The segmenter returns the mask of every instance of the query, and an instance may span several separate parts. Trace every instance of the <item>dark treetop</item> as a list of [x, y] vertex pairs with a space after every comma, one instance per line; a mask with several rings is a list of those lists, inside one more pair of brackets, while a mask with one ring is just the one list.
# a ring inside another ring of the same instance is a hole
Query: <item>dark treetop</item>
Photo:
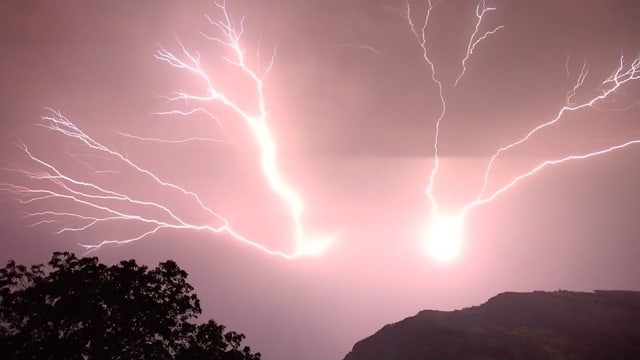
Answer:
[[7, 359], [179, 359], [258, 360], [261, 354], [251, 352], [249, 347], [240, 347], [245, 335], [231, 331], [225, 332], [225, 327], [211, 320], [201, 325], [193, 322], [201, 312], [200, 304], [192, 286], [186, 281], [187, 275], [174, 261], [161, 262], [154, 270], [140, 265], [131, 259], [112, 266], [101, 264], [96, 257], [78, 257], [69, 253], [55, 253], [48, 264], [28, 267], [10, 262], [0, 271], [0, 358]]

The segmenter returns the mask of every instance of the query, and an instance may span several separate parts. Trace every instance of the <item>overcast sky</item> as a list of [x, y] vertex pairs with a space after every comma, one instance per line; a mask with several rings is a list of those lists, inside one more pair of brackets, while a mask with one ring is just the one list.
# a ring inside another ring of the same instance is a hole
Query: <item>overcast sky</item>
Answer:
[[[449, 310], [475, 305], [502, 291], [624, 289], [640, 290], [640, 143], [603, 155], [544, 168], [490, 202], [473, 208], [466, 216], [463, 250], [454, 261], [440, 265], [425, 252], [425, 234], [431, 206], [424, 193], [432, 169], [435, 122], [443, 109], [428, 65], [406, 18], [406, 3], [393, 1], [228, 1], [227, 9], [236, 27], [245, 16], [241, 43], [249, 67], [263, 75], [276, 49], [273, 65], [263, 84], [268, 126], [277, 143], [279, 168], [283, 177], [304, 201], [303, 225], [309, 235], [338, 235], [322, 255], [287, 259], [244, 244], [228, 234], [184, 229], [163, 229], [131, 244], [102, 247], [91, 254], [108, 263], [131, 258], [152, 266], [171, 257], [186, 270], [202, 302], [204, 315], [247, 335], [247, 343], [267, 359], [341, 360], [354, 343], [386, 325], [425, 309]], [[68, 199], [44, 199], [21, 205], [7, 184], [65, 192], [56, 182], [36, 181], [13, 169], [53, 172], [27, 156], [19, 144], [25, 144], [34, 156], [79, 181], [90, 182], [139, 200], [160, 203], [193, 225], [221, 226], [220, 220], [203, 210], [192, 197], [164, 187], [117, 158], [95, 151], [71, 137], [42, 127], [49, 107], [59, 111], [89, 136], [162, 179], [196, 193], [207, 207], [227, 218], [236, 232], [269, 250], [295, 254], [296, 242], [290, 208], [265, 182], [258, 145], [248, 124], [219, 102], [168, 103], [164, 97], [175, 91], [206, 94], [204, 79], [153, 57], [160, 48], [180, 54], [179, 42], [196, 54], [218, 89], [252, 115], [259, 111], [258, 94], [250, 79], [223, 58], [235, 55], [199, 33], [222, 35], [205, 18], [224, 19], [220, 10], [210, 1], [0, 1], [0, 130], [1, 175], [0, 262], [44, 263], [54, 250], [85, 251], [79, 245], [135, 237], [149, 230], [144, 223], [131, 220], [109, 221], [78, 231], [55, 234], [62, 226], [83, 226], [82, 218], [25, 214], [52, 211], [99, 217], [105, 214]], [[587, 102], [612, 84], [600, 85], [622, 64], [625, 72], [640, 52], [640, 1], [491, 1], [479, 33], [505, 26], [479, 43], [466, 64], [466, 74], [454, 88], [475, 23], [475, 1], [440, 1], [432, 10], [426, 38], [428, 54], [443, 88], [447, 109], [439, 130], [440, 167], [434, 177], [433, 192], [441, 209], [455, 211], [477, 198], [488, 161], [498, 148], [512, 143], [558, 114], [586, 63], [588, 74], [570, 103]], [[499, 158], [488, 181], [489, 194], [542, 162], [602, 150], [640, 138], [640, 79], [626, 82], [592, 108], [571, 112]], [[101, 202], [149, 219], [167, 221], [167, 214], [148, 206]], [[220, 125], [201, 114], [184, 117], [152, 113], [203, 106], [220, 121]], [[204, 137], [234, 142], [195, 141], [171, 144], [125, 137], [121, 133], [166, 140]], [[411, 3], [412, 17], [419, 30], [429, 5], [419, 1]]]

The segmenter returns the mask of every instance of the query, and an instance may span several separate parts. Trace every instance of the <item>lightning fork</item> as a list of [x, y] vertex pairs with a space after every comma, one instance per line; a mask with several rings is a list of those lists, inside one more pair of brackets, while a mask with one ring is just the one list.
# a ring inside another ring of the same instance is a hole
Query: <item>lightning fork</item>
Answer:
[[[23, 143], [18, 145], [40, 170], [6, 169], [18, 173], [39, 187], [22, 186], [5, 182], [0, 184], [0, 191], [12, 194], [20, 203], [31, 204], [52, 199], [69, 202], [78, 207], [78, 211], [61, 211], [49, 210], [29, 213], [26, 217], [35, 219], [32, 226], [50, 223], [75, 222], [73, 226], [63, 226], [56, 232], [63, 233], [84, 231], [105, 223], [134, 223], [145, 226], [135, 236], [113, 240], [105, 240], [96, 244], [81, 244], [89, 253], [110, 244], [124, 244], [143, 239], [165, 229], [193, 230], [227, 234], [233, 239], [268, 254], [290, 259], [323, 253], [335, 237], [309, 238], [302, 225], [303, 201], [296, 191], [285, 181], [278, 164], [276, 140], [268, 125], [267, 112], [264, 95], [264, 78], [272, 69], [276, 53], [275, 49], [264, 75], [260, 75], [248, 66], [240, 43], [244, 30], [243, 25], [244, 17], [236, 29], [224, 3], [215, 2], [215, 6], [221, 12], [222, 20], [216, 20], [205, 14], [209, 23], [221, 33], [222, 38], [201, 33], [205, 38], [232, 50], [233, 57], [224, 57], [225, 62], [238, 69], [252, 81], [258, 94], [258, 114], [251, 114], [216, 88], [216, 82], [201, 68], [199, 52], [191, 52], [177, 39], [182, 55], [178, 56], [161, 47], [154, 56], [174, 67], [195, 74], [206, 83], [206, 94], [199, 96], [179, 91], [166, 98], [171, 102], [182, 100], [206, 104], [213, 102], [221, 103], [241, 118], [249, 128], [260, 150], [261, 169], [271, 190], [288, 206], [293, 221], [294, 249], [290, 252], [274, 250], [245, 237], [232, 228], [226, 218], [214, 211], [194, 192], [168, 181], [163, 180], [156, 174], [133, 161], [124, 153], [108, 147], [86, 133], [59, 112], [49, 108], [50, 115], [43, 116], [40, 126], [82, 145], [90, 154], [68, 154], [97, 174], [104, 174], [108, 171], [98, 170], [79, 157], [110, 159], [158, 185], [177, 193], [194, 203], [199, 211], [203, 211], [220, 225], [216, 226], [189, 222], [169, 206], [157, 201], [151, 201], [115, 190], [65, 174], [60, 168], [36, 155]], [[120, 132], [122, 136], [138, 140], [169, 143], [181, 143], [189, 141], [215, 141], [230, 142], [230, 140], [210, 139], [197, 136], [174, 140], [170, 140], [136, 135]], [[204, 113], [217, 123], [228, 138], [228, 134], [218, 119], [201, 106], [187, 111], [175, 110], [153, 114], [187, 116], [199, 112]], [[154, 212], [157, 216], [145, 216], [137, 212], [122, 210], [128, 206], [142, 208]], [[46, 187], [43, 182], [51, 184]]]
[[[477, 198], [452, 213], [442, 213], [434, 192], [434, 180], [439, 168], [438, 144], [441, 124], [446, 114], [447, 106], [443, 88], [443, 83], [436, 74], [436, 67], [429, 55], [426, 36], [428, 22], [435, 5], [429, 0], [426, 14], [419, 31], [413, 19], [409, 2], [406, 2], [406, 17], [410, 30], [417, 40], [424, 60], [431, 72], [431, 80], [438, 86], [441, 111], [435, 122], [434, 155], [434, 164], [429, 175], [429, 181], [426, 191], [431, 207], [431, 218], [427, 234], [427, 246], [432, 255], [441, 260], [451, 260], [461, 250], [462, 232], [465, 217], [471, 209], [490, 202], [525, 179], [537, 173], [545, 168], [576, 160], [581, 160], [603, 155], [639, 144], [640, 140], [633, 139], [606, 148], [580, 154], [574, 154], [547, 160], [516, 176], [492, 193], [487, 195], [487, 188], [492, 167], [501, 154], [518, 146], [527, 141], [538, 132], [559, 122], [566, 114], [594, 107], [598, 103], [610, 97], [624, 85], [640, 78], [640, 57], [634, 59], [629, 65], [625, 65], [624, 56], [620, 57], [619, 64], [609, 77], [602, 81], [596, 94], [580, 102], [575, 100], [577, 92], [583, 87], [588, 74], [586, 60], [572, 88], [567, 91], [564, 105], [553, 118], [536, 126], [520, 139], [499, 148], [490, 158], [485, 172], [483, 186]], [[488, 6], [481, 0], [476, 7], [476, 21], [475, 28], [469, 39], [466, 52], [462, 62], [462, 69], [452, 87], [457, 86], [467, 71], [466, 65], [478, 44], [505, 27], [498, 26], [478, 36], [485, 15], [497, 9]], [[569, 57], [565, 63], [565, 72], [569, 75]], [[625, 109], [638, 105], [639, 101], [635, 101]]]
[[222, 12], [223, 20], [215, 20], [206, 14], [207, 20], [225, 36], [222, 38], [201, 32], [204, 38], [219, 44], [231, 51], [235, 58], [224, 57], [225, 61], [238, 69], [252, 81], [258, 94], [258, 114], [251, 114], [216, 88], [215, 81], [202, 69], [199, 53], [190, 52], [178, 39], [178, 43], [182, 56], [178, 56], [162, 47], [156, 54], [155, 57], [178, 69], [186, 70], [202, 79], [206, 85], [206, 93], [202, 95], [195, 95], [182, 91], [178, 91], [166, 98], [170, 101], [220, 102], [236, 114], [244, 121], [251, 131], [260, 151], [261, 167], [268, 184], [273, 191], [288, 205], [294, 224], [293, 230], [296, 243], [296, 254], [315, 253], [325, 249], [333, 237], [309, 239], [305, 233], [302, 221], [304, 206], [302, 198], [296, 191], [284, 178], [278, 165], [277, 142], [268, 125], [268, 114], [265, 101], [264, 90], [264, 80], [273, 67], [277, 48], [274, 49], [270, 62], [263, 75], [259, 74], [247, 65], [244, 52], [240, 44], [244, 31], [244, 17], [240, 22], [239, 28], [235, 28], [224, 3], [215, 2], [216, 7]]
[[469, 40], [465, 56], [462, 61], [462, 69], [455, 81], [454, 86], [457, 86], [460, 81], [463, 77], [466, 71], [466, 64], [478, 44], [489, 36], [494, 34], [505, 27], [501, 25], [496, 27], [491, 30], [485, 32], [482, 36], [477, 36], [484, 17], [488, 13], [496, 10], [496, 7], [487, 7], [484, 0], [483, 0], [476, 6], [476, 22], [474, 31], [470, 37]]
[[568, 113], [590, 108], [614, 94], [620, 87], [631, 81], [640, 79], [640, 57], [634, 59], [629, 66], [625, 66], [624, 57], [620, 56], [619, 65], [614, 72], [599, 85], [600, 92], [584, 101], [576, 104], [571, 102], [577, 90], [582, 86], [588, 72], [585, 62], [574, 86], [568, 93], [566, 99], [566, 104], [556, 114], [553, 118], [536, 126], [519, 139], [507, 145], [500, 147], [491, 157], [488, 163], [485, 173], [483, 186], [477, 198], [478, 202], [482, 199], [486, 191], [492, 167], [501, 154], [522, 144], [528, 140], [541, 130], [551, 126], [561, 121], [564, 116]]
[[[49, 223], [63, 223], [62, 219], [80, 221], [79, 225], [63, 226], [56, 231], [57, 234], [84, 231], [104, 223], [135, 223], [146, 226], [146, 230], [140, 231], [137, 235], [123, 239], [102, 241], [96, 244], [79, 244], [89, 252], [95, 251], [106, 245], [122, 245], [145, 238], [165, 229], [208, 231], [214, 233], [226, 233], [234, 239], [268, 254], [290, 259], [314, 253], [295, 252], [287, 253], [271, 249], [257, 242], [249, 240], [230, 227], [227, 219], [207, 207], [197, 194], [172, 183], [161, 180], [158, 176], [127, 158], [121, 153], [107, 147], [84, 132], [60, 113], [53, 111], [52, 115], [42, 117], [42, 126], [66, 137], [74, 139], [95, 152], [103, 159], [112, 158], [132, 169], [137, 173], [149, 177], [155, 184], [178, 192], [196, 202], [198, 209], [206, 212], [222, 225], [217, 226], [190, 223], [167, 206], [155, 201], [142, 200], [136, 197], [66, 175], [54, 165], [38, 157], [25, 145], [20, 142], [19, 147], [23, 150], [30, 160], [38, 166], [40, 170], [16, 169], [6, 169], [20, 174], [31, 181], [43, 182], [48, 181], [54, 186], [34, 188], [4, 182], [0, 184], [0, 191], [13, 194], [20, 204], [29, 204], [54, 199], [65, 201], [79, 207], [77, 211], [59, 211], [49, 210], [28, 213], [26, 217], [38, 219], [31, 226]], [[121, 210], [123, 206], [136, 206], [155, 211], [163, 216], [152, 217], [129, 211]], [[91, 210], [95, 215], [82, 214], [83, 210]]]
[[428, 185], [425, 192], [430, 202], [432, 208], [432, 212], [438, 213], [438, 205], [433, 193], [435, 176], [439, 168], [439, 163], [438, 144], [440, 129], [440, 125], [446, 114], [447, 109], [442, 82], [437, 78], [434, 64], [429, 55], [427, 44], [426, 34], [429, 21], [434, 6], [431, 0], [428, 0], [428, 8], [425, 16], [419, 31], [418, 31], [415, 23], [413, 22], [410, 3], [406, 1], [406, 19], [414, 36], [418, 41], [422, 54], [423, 59], [429, 67], [432, 81], [437, 84], [441, 110], [435, 122], [435, 131], [433, 144], [434, 158], [434, 164], [430, 173]]

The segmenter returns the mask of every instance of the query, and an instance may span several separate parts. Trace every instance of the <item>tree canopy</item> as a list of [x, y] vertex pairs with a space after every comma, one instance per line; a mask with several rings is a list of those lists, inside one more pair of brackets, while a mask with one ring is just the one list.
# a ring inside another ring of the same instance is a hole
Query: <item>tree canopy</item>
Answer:
[[260, 353], [251, 353], [251, 348], [241, 345], [245, 335], [231, 331], [225, 331], [225, 327], [212, 320], [199, 324], [194, 322], [201, 313], [200, 302], [192, 287], [187, 281], [187, 273], [171, 260], [161, 263], [152, 270], [130, 259], [111, 266], [100, 263], [96, 257], [79, 257], [67, 252], [55, 252], [48, 263], [27, 267], [10, 260], [0, 273], [0, 357], [7, 359], [175, 359], [260, 360]]

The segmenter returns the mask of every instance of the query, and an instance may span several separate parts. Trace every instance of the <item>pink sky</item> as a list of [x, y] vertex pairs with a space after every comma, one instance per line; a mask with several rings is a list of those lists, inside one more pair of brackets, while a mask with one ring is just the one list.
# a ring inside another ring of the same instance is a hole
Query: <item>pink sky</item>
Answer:
[[[282, 174], [305, 200], [304, 223], [311, 234], [341, 234], [322, 256], [289, 260], [265, 254], [228, 236], [195, 231], [164, 230], [129, 245], [104, 247], [93, 253], [106, 263], [131, 258], [150, 265], [171, 258], [187, 271], [202, 303], [205, 315], [247, 335], [247, 343], [267, 359], [341, 359], [355, 342], [385, 325], [427, 308], [449, 310], [478, 304], [501, 291], [624, 289], [640, 290], [640, 144], [610, 154], [544, 169], [489, 203], [472, 209], [466, 219], [464, 250], [454, 262], [442, 266], [425, 255], [424, 234], [431, 207], [423, 192], [433, 163], [434, 122], [442, 108], [419, 46], [404, 17], [404, 2], [352, 0], [348, 1], [228, 1], [228, 10], [237, 22], [245, 14], [243, 46], [252, 65], [265, 70], [275, 45], [278, 53], [265, 85], [269, 125], [278, 143]], [[198, 35], [199, 31], [215, 32], [203, 15], [220, 16], [212, 2], [0, 1], [0, 148], [4, 167], [34, 168], [16, 143], [21, 140], [37, 155], [75, 177], [165, 204], [195, 224], [216, 221], [185, 197], [157, 185], [113, 160], [85, 157], [94, 167], [118, 173], [97, 175], [65, 153], [92, 154], [70, 139], [37, 126], [47, 106], [60, 111], [85, 132], [163, 178], [198, 193], [206, 204], [227, 218], [237, 231], [269, 248], [285, 252], [295, 251], [290, 211], [265, 183], [255, 143], [246, 125], [216, 103], [203, 104], [220, 119], [237, 146], [211, 143], [163, 144], [124, 138], [116, 132], [171, 139], [193, 136], [220, 137], [224, 132], [202, 117], [155, 116], [150, 113], [176, 108], [158, 96], [176, 90], [203, 93], [202, 80], [152, 57], [160, 47], [179, 52], [176, 34], [189, 49], [200, 51], [204, 65], [228, 95], [252, 112], [257, 108], [254, 88], [221, 58], [229, 55]], [[628, 1], [540, 1], [533, 3], [496, 1], [481, 30], [505, 27], [481, 43], [467, 63], [467, 72], [458, 87], [452, 90], [474, 25], [475, 2], [445, 1], [434, 8], [428, 30], [429, 50], [446, 91], [448, 111], [441, 124], [440, 165], [433, 191], [443, 208], [458, 208], [473, 200], [482, 186], [485, 164], [496, 149], [514, 141], [557, 114], [586, 61], [590, 72], [575, 101], [595, 96], [594, 89], [618, 67], [621, 54], [629, 65], [640, 49], [640, 4]], [[497, 161], [490, 186], [494, 190], [544, 160], [601, 149], [640, 138], [640, 104], [640, 79], [626, 84], [595, 108], [573, 113]], [[0, 225], [0, 261], [45, 262], [54, 250], [82, 251], [77, 242], [92, 243], [141, 231], [137, 223], [98, 227], [89, 231], [53, 235], [57, 224], [36, 226], [24, 213], [49, 210], [83, 212], [88, 210], [63, 201], [36, 202], [25, 207], [3, 192]], [[43, 186], [5, 170], [0, 181], [26, 186]], [[418, 1], [411, 4], [418, 21], [428, 6]], [[156, 216], [145, 208], [140, 216]]]

